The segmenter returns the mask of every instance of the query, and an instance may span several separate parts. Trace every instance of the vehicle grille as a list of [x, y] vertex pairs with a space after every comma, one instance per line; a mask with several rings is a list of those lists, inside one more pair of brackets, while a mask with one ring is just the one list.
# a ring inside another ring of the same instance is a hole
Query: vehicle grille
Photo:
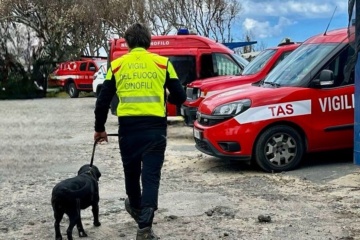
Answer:
[[197, 113], [196, 119], [198, 122], [198, 123], [204, 126], [211, 126], [216, 125], [231, 118], [233, 117], [231, 117], [213, 116], [201, 114], [200, 115], [198, 111]]

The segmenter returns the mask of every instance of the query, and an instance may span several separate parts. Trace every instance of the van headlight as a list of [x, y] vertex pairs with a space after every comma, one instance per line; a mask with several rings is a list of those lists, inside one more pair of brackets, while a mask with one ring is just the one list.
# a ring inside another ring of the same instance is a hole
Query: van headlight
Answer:
[[245, 99], [238, 101], [229, 103], [216, 107], [213, 112], [212, 115], [219, 116], [234, 116], [239, 114], [247, 110], [251, 105], [251, 100], [249, 99]]

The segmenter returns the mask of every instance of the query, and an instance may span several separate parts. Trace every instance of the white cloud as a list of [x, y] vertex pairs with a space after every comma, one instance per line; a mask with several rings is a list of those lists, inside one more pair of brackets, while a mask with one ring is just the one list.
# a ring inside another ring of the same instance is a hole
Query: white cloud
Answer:
[[295, 24], [296, 22], [284, 17], [280, 17], [278, 21], [275, 25], [270, 25], [272, 24], [268, 21], [258, 21], [254, 19], [250, 18], [246, 18], [243, 23], [243, 28], [246, 33], [250, 32], [256, 39], [259, 38], [267, 38], [281, 35], [282, 33], [283, 28]]
[[336, 14], [345, 13], [347, 12], [347, 6], [348, 2], [343, 0], [314, 1], [304, 0], [302, 1], [296, 0], [245, 0], [241, 2], [243, 9], [243, 15], [246, 17], [270, 17], [270, 16], [274, 17], [279, 16], [287, 17], [308, 18], [329, 18], [332, 14], [335, 9], [335, 6], [337, 6]]
[[267, 0], [239, 0], [243, 8], [241, 16], [242, 17], [241, 22], [244, 34], [251, 33], [251, 36], [259, 40], [264, 39], [276, 38], [285, 34], [289, 26], [302, 23], [305, 20], [323, 20], [329, 21], [336, 7], [335, 17], [338, 15], [342, 15], [347, 14], [348, 9], [348, 1], [344, 0]]

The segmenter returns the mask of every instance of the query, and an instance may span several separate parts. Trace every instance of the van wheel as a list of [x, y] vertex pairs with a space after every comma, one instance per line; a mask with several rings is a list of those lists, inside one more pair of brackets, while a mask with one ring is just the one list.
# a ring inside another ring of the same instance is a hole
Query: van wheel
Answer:
[[74, 83], [70, 83], [68, 87], [68, 93], [71, 98], [77, 98], [79, 96], [79, 92], [76, 88], [75, 84]]
[[292, 170], [296, 168], [300, 162], [304, 154], [304, 142], [302, 139], [300, 134], [293, 128], [288, 126], [281, 125], [279, 126], [275, 126], [268, 129], [262, 133], [257, 141], [255, 146], [255, 150], [254, 154], [256, 162], [264, 171], [269, 172], [273, 171], [276, 172], [287, 171]]

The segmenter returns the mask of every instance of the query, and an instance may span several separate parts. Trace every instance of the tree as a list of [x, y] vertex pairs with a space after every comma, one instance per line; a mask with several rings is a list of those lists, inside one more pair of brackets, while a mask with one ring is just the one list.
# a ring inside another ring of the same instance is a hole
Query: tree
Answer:
[[146, 1], [119, 0], [118, 0], [108, 0], [107, 8], [102, 18], [108, 25], [108, 30], [109, 28], [111, 34], [115, 35], [122, 38], [126, 30], [130, 25], [136, 22], [147, 23], [147, 20], [145, 16]]
[[188, 27], [195, 30], [201, 35], [212, 38], [221, 42], [231, 42], [233, 39], [231, 33], [231, 26], [238, 16], [242, 8], [240, 3], [236, 0], [180, 0], [176, 1], [158, 0], [148, 0], [148, 12], [147, 16], [155, 32], [164, 35], [181, 27]]
[[[146, 0], [142, 1], [126, 0], [0, 0], [0, 51], [12, 51], [30, 70], [30, 65], [58, 62], [75, 59], [83, 55], [100, 56], [100, 49], [108, 50], [108, 40], [114, 37], [122, 37], [129, 26], [135, 22], [147, 23], [154, 35], [164, 35], [174, 33], [179, 27], [188, 27], [195, 30], [201, 35], [209, 37], [221, 42], [231, 42], [233, 39], [231, 31], [231, 26], [238, 17], [242, 8], [238, 0], [179, 0], [175, 1], [161, 0]], [[24, 47], [18, 49], [19, 45]], [[34, 70], [39, 68], [33, 66]]]

